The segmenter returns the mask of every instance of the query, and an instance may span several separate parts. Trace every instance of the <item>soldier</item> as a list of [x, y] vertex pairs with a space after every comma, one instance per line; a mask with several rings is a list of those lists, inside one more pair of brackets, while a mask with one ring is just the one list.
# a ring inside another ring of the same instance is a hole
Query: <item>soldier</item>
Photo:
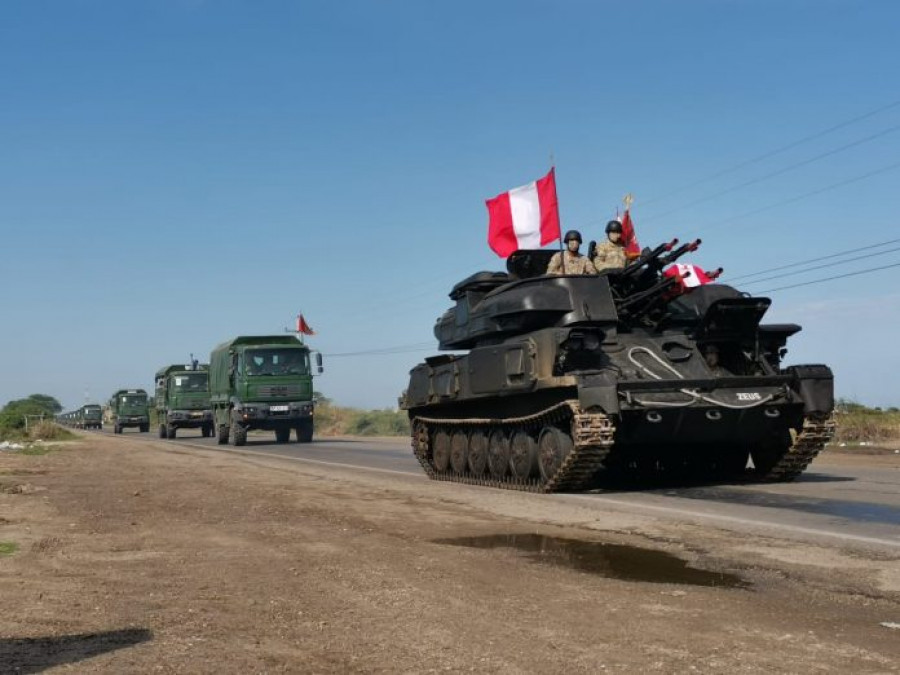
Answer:
[[[556, 253], [551, 259], [546, 272], [549, 275], [592, 275], [596, 274], [596, 270], [588, 258], [580, 253], [579, 250], [582, 240], [580, 233], [575, 230], [571, 230], [566, 233], [564, 240], [568, 249], [564, 252]], [[563, 256], [565, 256], [565, 264], [563, 269]]]
[[601, 271], [607, 269], [621, 269], [625, 267], [628, 261], [622, 239], [622, 224], [617, 220], [608, 221], [606, 228], [607, 241], [597, 244], [592, 262], [597, 271]]

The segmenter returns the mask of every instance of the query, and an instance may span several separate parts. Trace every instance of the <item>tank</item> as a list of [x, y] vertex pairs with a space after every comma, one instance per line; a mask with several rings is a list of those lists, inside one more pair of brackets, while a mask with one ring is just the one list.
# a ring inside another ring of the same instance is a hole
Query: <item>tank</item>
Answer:
[[666, 274], [677, 258], [696, 249], [700, 240], [677, 247], [677, 240], [644, 252], [624, 269], [588, 276], [544, 275], [552, 250], [519, 250], [507, 259], [507, 272], [478, 272], [458, 283], [449, 294], [454, 305], [437, 320], [434, 330], [442, 352], [415, 366], [399, 402], [410, 418], [413, 451], [429, 478], [541, 492], [592, 490], [604, 475], [651, 475], [676, 483], [741, 480], [789, 481], [801, 474], [833, 434], [833, 374], [825, 364], [783, 366], [788, 339], [802, 328], [796, 324], [762, 324], [771, 299], [751, 296], [723, 283], [711, 283], [690, 288], [683, 278]]

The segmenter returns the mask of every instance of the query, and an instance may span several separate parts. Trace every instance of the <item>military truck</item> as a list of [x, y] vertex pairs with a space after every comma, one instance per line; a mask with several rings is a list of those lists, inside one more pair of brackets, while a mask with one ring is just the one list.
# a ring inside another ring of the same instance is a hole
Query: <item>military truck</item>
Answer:
[[120, 389], [113, 394], [108, 403], [109, 418], [115, 434], [121, 434], [124, 428], [135, 427], [141, 432], [149, 432], [149, 406], [147, 392], [143, 389]]
[[[313, 436], [314, 402], [309, 348], [295, 337], [286, 335], [269, 336], [240, 336], [219, 345], [211, 352], [209, 374], [210, 398], [219, 445], [230, 442], [237, 447], [246, 444], [247, 432], [254, 429], [273, 430], [278, 444], [290, 441], [291, 430], [295, 430], [297, 442], [310, 443]], [[316, 353], [317, 371], [322, 372], [321, 353]]]
[[191, 364], [173, 364], [159, 369], [155, 376], [156, 387], [155, 394], [155, 402], [160, 438], [176, 439], [177, 429], [200, 429], [203, 438], [213, 435], [213, 421], [208, 388], [208, 365], [192, 360]]
[[77, 411], [77, 418], [76, 427], [82, 429], [102, 429], [102, 409], [100, 405], [96, 404], [86, 404]]
[[410, 415], [413, 452], [431, 479], [545, 492], [590, 490], [602, 476], [655, 476], [674, 483], [735, 480], [790, 481], [800, 475], [833, 434], [833, 375], [825, 364], [783, 366], [787, 340], [801, 329], [798, 325], [760, 323], [771, 302], [717, 282], [689, 288], [674, 261], [699, 246], [699, 240], [676, 248], [677, 240], [646, 251], [623, 270], [606, 271], [598, 276], [545, 275], [551, 250], [520, 250], [507, 259], [507, 272], [479, 272], [458, 283], [449, 294], [454, 305], [438, 319], [434, 330], [440, 349], [458, 353], [431, 356], [413, 368], [400, 404]]

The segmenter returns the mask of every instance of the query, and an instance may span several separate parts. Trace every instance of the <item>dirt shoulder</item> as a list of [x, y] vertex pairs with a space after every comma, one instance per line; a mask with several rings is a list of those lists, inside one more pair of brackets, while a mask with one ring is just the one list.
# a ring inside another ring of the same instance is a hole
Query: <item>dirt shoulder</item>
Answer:
[[[900, 632], [880, 624], [900, 621], [900, 600], [892, 579], [900, 567], [898, 560], [685, 527], [660, 526], [621, 514], [580, 523], [578, 507], [544, 513], [536, 496], [458, 488], [399, 477], [356, 474], [280, 461], [90, 435], [83, 442], [40, 457], [0, 453], [0, 541], [18, 544], [15, 554], [0, 557], [0, 671], [72, 663], [82, 672], [387, 672], [482, 671], [501, 672], [766, 671], [891, 672], [900, 661]], [[435, 540], [512, 534], [531, 551], [455, 546]], [[600, 549], [568, 548], [551, 537], [603, 544]], [[580, 558], [591, 558], [590, 571], [578, 570]], [[642, 574], [664, 582], [636, 581]]]

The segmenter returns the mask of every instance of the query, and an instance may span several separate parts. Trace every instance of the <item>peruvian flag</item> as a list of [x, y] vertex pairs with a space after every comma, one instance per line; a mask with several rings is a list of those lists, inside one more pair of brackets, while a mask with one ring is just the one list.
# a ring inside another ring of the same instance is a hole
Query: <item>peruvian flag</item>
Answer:
[[716, 277], [709, 274], [697, 265], [675, 263], [662, 272], [664, 276], [677, 279], [678, 284], [682, 291], [697, 287], [713, 282]]
[[546, 176], [528, 184], [511, 190], [486, 201], [489, 217], [488, 243], [493, 251], [500, 257], [507, 257], [518, 249], [536, 249], [560, 238], [560, 226], [555, 179], [555, 169], [552, 168]]
[[301, 313], [297, 317], [296, 332], [302, 334], [311, 336], [315, 335], [315, 331], [313, 331]]
[[636, 236], [632, 220], [630, 214], [630, 210], [626, 208], [623, 216], [621, 220], [622, 226], [622, 237], [623, 245], [627, 257], [631, 259], [639, 257], [641, 251]]

